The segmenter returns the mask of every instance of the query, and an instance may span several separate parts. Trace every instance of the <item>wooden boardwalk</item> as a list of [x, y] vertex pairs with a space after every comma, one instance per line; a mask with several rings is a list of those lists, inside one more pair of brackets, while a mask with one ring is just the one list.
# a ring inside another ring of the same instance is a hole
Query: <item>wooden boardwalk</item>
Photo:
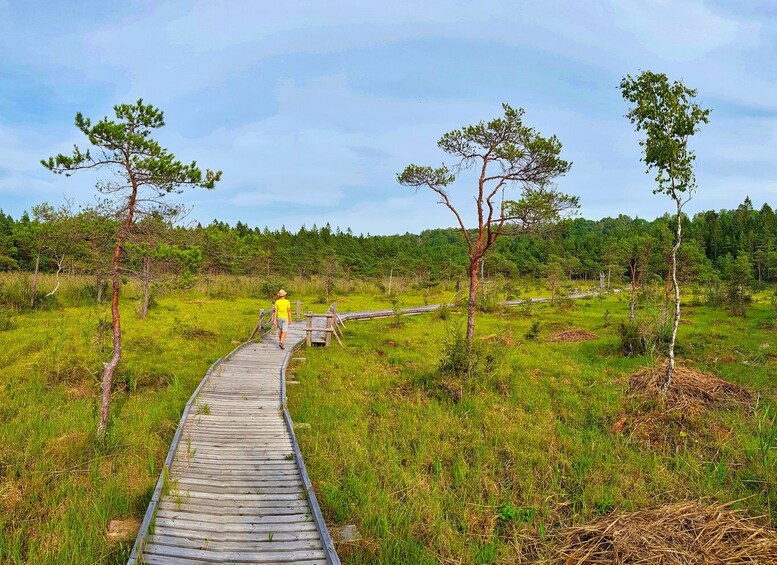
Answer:
[[[129, 564], [258, 563], [340, 564], [320, 510], [294, 435], [291, 419], [285, 405], [285, 368], [294, 347], [305, 340], [305, 321], [290, 325], [285, 351], [278, 347], [275, 331], [260, 343], [247, 342], [213, 365], [187, 404], [129, 560]], [[373, 319], [395, 315], [392, 310], [341, 314], [343, 320]], [[437, 309], [439, 304], [402, 310], [404, 315], [423, 314]], [[504, 303], [508, 306], [522, 304], [523, 300]], [[528, 299], [533, 302], [550, 301], [544, 299]], [[581, 294], [571, 298], [590, 296]]]
[[291, 324], [284, 351], [278, 347], [275, 331], [260, 343], [246, 343], [209, 373], [184, 418], [174, 455], [170, 459], [168, 477], [155, 506], [153, 499], [146, 517], [151, 527], [147, 536], [139, 535], [130, 563], [166, 564], [213, 563], [283, 563], [330, 564], [339, 562], [310, 485], [282, 398], [286, 395], [282, 378], [289, 353], [296, 344], [304, 340], [304, 323]]

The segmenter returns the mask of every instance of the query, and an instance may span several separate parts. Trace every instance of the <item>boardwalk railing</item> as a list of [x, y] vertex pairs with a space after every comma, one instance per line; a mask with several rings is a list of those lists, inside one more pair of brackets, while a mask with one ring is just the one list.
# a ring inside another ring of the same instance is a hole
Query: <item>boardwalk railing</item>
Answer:
[[311, 312], [306, 313], [306, 345], [309, 347], [315, 344], [322, 344], [328, 347], [331, 343], [331, 339], [333, 335], [341, 346], [343, 346], [341, 325], [344, 325], [341, 318], [338, 314], [336, 308], [336, 303], [333, 303], [325, 314], [315, 314]]
[[290, 434], [294, 457], [300, 472], [301, 479], [307, 496], [313, 519], [319, 532], [327, 563], [331, 565], [340, 565], [341, 562], [334, 547], [334, 543], [329, 532], [318, 502], [312, 483], [307, 472], [295, 432], [292, 419], [288, 410], [286, 392], [286, 371], [290, 358], [302, 342], [300, 341], [285, 357], [280, 371], [281, 393], [281, 403], [284, 421]]
[[[252, 342], [257, 335], [260, 337], [266, 333], [272, 326], [272, 318], [273, 308], [260, 310], [258, 322], [254, 329], [247, 340]], [[301, 301], [296, 301], [296, 320], [299, 321], [301, 314]]]

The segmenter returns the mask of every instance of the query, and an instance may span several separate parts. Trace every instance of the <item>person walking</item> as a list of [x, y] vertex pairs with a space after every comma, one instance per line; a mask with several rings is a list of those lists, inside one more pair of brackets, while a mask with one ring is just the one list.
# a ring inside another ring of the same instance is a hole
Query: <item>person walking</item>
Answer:
[[291, 321], [291, 306], [289, 300], [285, 299], [287, 294], [285, 290], [281, 289], [278, 293], [278, 298], [274, 304], [272, 319], [273, 328], [277, 326], [279, 331], [278, 338], [280, 348], [284, 350], [284, 344], [289, 325]]

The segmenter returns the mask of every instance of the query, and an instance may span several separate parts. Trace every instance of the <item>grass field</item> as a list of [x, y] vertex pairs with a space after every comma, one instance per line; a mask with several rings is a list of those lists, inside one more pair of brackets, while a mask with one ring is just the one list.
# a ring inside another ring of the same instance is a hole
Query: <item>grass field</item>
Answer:
[[[222, 277], [201, 280], [195, 289], [158, 291], [157, 303], [144, 321], [135, 314], [140, 291], [131, 281], [124, 289], [122, 300], [123, 356], [115, 381], [109, 434], [105, 444], [94, 441], [102, 363], [110, 356], [111, 338], [109, 305], [93, 305], [90, 278], [66, 279], [55, 297], [43, 302], [40, 311], [8, 306], [27, 302], [30, 275], [1, 275], [0, 298], [6, 300], [0, 318], [0, 563], [124, 563], [132, 542], [114, 543], [105, 538], [109, 523], [117, 518], [141, 520], [184, 405], [211, 364], [249, 336], [260, 308], [269, 308], [272, 303], [261, 295], [259, 282], [250, 278]], [[391, 300], [372, 285], [354, 282], [355, 287], [332, 293], [331, 300], [339, 299], [348, 309], [391, 308]], [[304, 310], [324, 311], [328, 305], [320, 300], [320, 284], [287, 281], [291, 300], [303, 300]], [[444, 293], [416, 292], [401, 281], [393, 281], [406, 291], [400, 298], [409, 305], [452, 295]], [[40, 287], [48, 292], [55, 284], [51, 277], [42, 277]]]
[[[742, 503], [755, 513], [775, 514], [774, 457], [759, 460], [756, 419], [734, 411], [709, 416], [736, 431], [710, 463], [688, 438], [689, 448], [674, 455], [645, 453], [609, 430], [622, 406], [624, 384], [618, 381], [645, 360], [624, 360], [614, 350], [613, 326], [626, 304], [611, 298], [603, 304], [589, 300], [566, 312], [536, 306], [529, 314], [519, 309], [479, 316], [478, 336], [511, 334], [517, 345], [505, 347], [485, 380], [468, 383], [459, 402], [435, 376], [443, 335], [457, 322], [428, 316], [410, 318], [398, 329], [388, 320], [349, 324], [345, 349], [311, 350], [296, 375], [303, 383], [289, 389], [294, 419], [314, 425], [299, 436], [327, 516], [332, 523], [357, 523], [367, 539], [362, 545], [341, 549], [347, 562], [448, 559], [487, 562], [566, 523], [618, 506], [641, 506], [654, 500], [720, 492], [720, 499], [748, 498]], [[203, 277], [192, 290], [160, 289], [146, 321], [136, 316], [139, 289], [130, 281], [123, 289], [124, 356], [115, 381], [109, 434], [106, 443], [95, 442], [101, 364], [110, 354], [109, 306], [94, 304], [89, 279], [65, 279], [57, 295], [33, 311], [23, 308], [29, 275], [0, 276], [0, 506], [0, 563], [125, 563], [132, 541], [112, 542], [105, 536], [111, 520], [142, 518], [184, 404], [210, 365], [245, 339], [256, 322], [257, 311], [270, 305], [258, 281], [245, 277]], [[770, 316], [763, 304], [745, 320], [731, 320], [722, 312], [694, 307], [694, 325], [682, 325], [683, 353], [708, 369], [774, 397], [768, 371], [774, 371], [771, 332], [755, 328]], [[340, 281], [329, 299], [338, 301], [340, 311], [389, 308], [396, 304], [377, 284]], [[394, 279], [401, 307], [450, 300], [454, 286], [428, 289]], [[321, 281], [284, 281], [292, 300], [301, 299], [305, 310], [325, 311]], [[547, 344], [548, 333], [570, 325], [591, 329], [603, 338], [583, 344]], [[540, 336], [535, 342], [522, 339], [532, 319], [540, 319]], [[523, 296], [548, 293], [531, 285], [522, 285]], [[55, 281], [44, 276], [39, 287], [48, 293]], [[609, 327], [602, 327], [606, 309], [613, 312]]]
[[[430, 316], [407, 318], [399, 328], [392, 319], [348, 323], [345, 346], [305, 351], [305, 362], [293, 365], [293, 377], [301, 383], [288, 388], [290, 410], [295, 421], [312, 424], [297, 435], [326, 518], [331, 525], [356, 524], [365, 539], [359, 543], [338, 546], [345, 563], [514, 563], [518, 556], [531, 560], [549, 557], [551, 536], [565, 526], [577, 524], [618, 509], [639, 509], [677, 500], [702, 499], [731, 502], [777, 526], [777, 452], [773, 443], [777, 397], [777, 339], [770, 325], [774, 313], [765, 300], [755, 304], [746, 319], [731, 318], [722, 310], [699, 306], [686, 308], [677, 346], [682, 363], [741, 384], [761, 396], [753, 413], [739, 407], [707, 409], [684, 419], [678, 427], [669, 428], [665, 443], [648, 447], [618, 429], [624, 415], [641, 407], [627, 395], [629, 374], [656, 359], [621, 357], [615, 323], [627, 315], [626, 296], [581, 301], [567, 310], [538, 305], [527, 311], [517, 308], [478, 317], [477, 335], [490, 344], [491, 360], [478, 377], [460, 383], [460, 390], [438, 376], [438, 364], [446, 335], [461, 324], [455, 315], [446, 321]], [[574, 327], [594, 332], [599, 339], [574, 343], [550, 343], [548, 337], [555, 332]], [[524, 338], [534, 321], [540, 321], [537, 339]]]

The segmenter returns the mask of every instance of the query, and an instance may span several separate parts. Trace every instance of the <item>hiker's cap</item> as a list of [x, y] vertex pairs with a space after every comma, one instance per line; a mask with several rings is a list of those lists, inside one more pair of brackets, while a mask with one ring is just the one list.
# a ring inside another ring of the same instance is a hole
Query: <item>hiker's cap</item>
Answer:
[[287, 292], [285, 290], [281, 289], [278, 293], [278, 296], [283, 297], [287, 295]]

